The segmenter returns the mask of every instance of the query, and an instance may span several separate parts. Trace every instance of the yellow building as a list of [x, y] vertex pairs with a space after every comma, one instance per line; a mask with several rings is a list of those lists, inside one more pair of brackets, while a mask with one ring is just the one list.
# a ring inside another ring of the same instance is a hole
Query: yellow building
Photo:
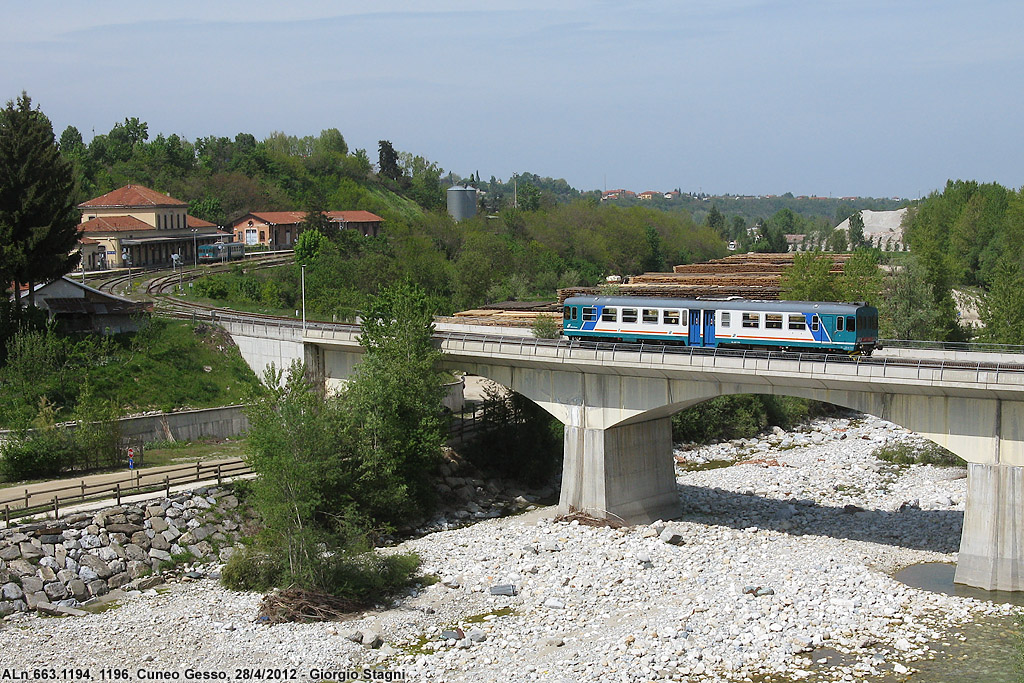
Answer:
[[216, 225], [188, 215], [186, 203], [140, 185], [128, 185], [78, 205], [82, 213], [83, 255], [87, 246], [97, 251], [96, 263], [87, 264], [97, 268], [133, 266], [170, 265], [172, 254], [180, 254], [182, 263], [195, 263], [197, 248], [204, 244], [231, 241], [231, 233], [222, 231]]

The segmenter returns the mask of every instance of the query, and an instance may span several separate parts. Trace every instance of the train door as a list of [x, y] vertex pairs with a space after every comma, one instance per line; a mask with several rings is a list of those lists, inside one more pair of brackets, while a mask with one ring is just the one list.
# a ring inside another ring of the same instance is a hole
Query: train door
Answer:
[[703, 332], [704, 336], [703, 343], [704, 346], [715, 346], [715, 310], [703, 310], [704, 324]]
[[701, 346], [701, 310], [689, 310], [689, 333], [688, 344], [691, 346]]

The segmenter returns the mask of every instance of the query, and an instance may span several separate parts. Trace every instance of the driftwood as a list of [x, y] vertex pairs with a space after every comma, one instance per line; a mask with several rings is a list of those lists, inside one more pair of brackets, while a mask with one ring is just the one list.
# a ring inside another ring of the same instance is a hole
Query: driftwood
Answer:
[[277, 624], [291, 622], [311, 622], [336, 620], [364, 608], [363, 604], [347, 599], [294, 587], [290, 587], [267, 595], [262, 600], [257, 621], [264, 624]]

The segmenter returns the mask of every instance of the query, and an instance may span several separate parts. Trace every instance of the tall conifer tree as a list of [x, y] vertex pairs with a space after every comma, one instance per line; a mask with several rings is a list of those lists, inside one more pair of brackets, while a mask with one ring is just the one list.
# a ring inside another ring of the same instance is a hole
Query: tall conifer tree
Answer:
[[79, 236], [78, 223], [73, 197], [73, 181], [71, 168], [59, 152], [49, 119], [37, 108], [33, 109], [28, 95], [24, 92], [16, 101], [8, 101], [6, 107], [0, 111], [0, 274], [4, 281], [30, 285], [59, 277], [71, 271], [80, 257], [74, 250]]

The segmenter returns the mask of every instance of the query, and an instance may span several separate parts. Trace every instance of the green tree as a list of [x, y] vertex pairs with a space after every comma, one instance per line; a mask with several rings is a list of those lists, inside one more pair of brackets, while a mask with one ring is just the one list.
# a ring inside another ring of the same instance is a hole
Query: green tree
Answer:
[[[79, 235], [77, 214], [73, 197], [74, 187], [70, 165], [59, 153], [50, 121], [38, 108], [33, 110], [29, 96], [24, 91], [17, 101], [9, 101], [0, 114], [0, 275], [1, 281], [31, 284], [45, 282], [70, 272], [78, 262], [79, 256], [75, 248]], [[29, 302], [33, 302], [32, 289]]]
[[865, 246], [864, 222], [861, 211], [849, 216], [849, 227], [848, 236], [849, 248], [855, 250]]
[[846, 261], [842, 276], [838, 284], [843, 300], [853, 302], [865, 302], [876, 307], [879, 303], [883, 287], [883, 274], [878, 265], [879, 257], [877, 250], [862, 248], [856, 251], [853, 256]]
[[979, 309], [979, 315], [985, 326], [982, 336], [988, 342], [1019, 345], [1024, 344], [1024, 273], [1019, 263], [1008, 258], [1002, 258], [999, 262], [994, 271], [988, 292], [983, 295]]
[[380, 140], [378, 144], [379, 150], [379, 157], [378, 162], [380, 174], [396, 182], [402, 176], [402, 172], [399, 166], [399, 156], [389, 140]]
[[880, 336], [887, 338], [913, 340], [932, 340], [938, 337], [937, 323], [938, 317], [931, 285], [927, 282], [926, 275], [917, 258], [910, 258], [901, 266], [886, 281], [879, 307]]
[[536, 211], [540, 209], [541, 201], [541, 192], [536, 186], [531, 183], [522, 183], [518, 189], [518, 207], [525, 211]]
[[722, 213], [718, 209], [717, 205], [713, 204], [706, 218], [706, 225], [720, 234], [724, 236], [726, 233], [726, 220]]
[[780, 298], [787, 300], [810, 301], [838, 301], [842, 299], [842, 290], [836, 276], [831, 273], [833, 258], [809, 252], [802, 252], [795, 255], [793, 265], [783, 273], [780, 284], [781, 288]]
[[318, 230], [308, 230], [300, 234], [294, 246], [294, 258], [296, 263], [304, 264], [308, 264], [318, 257], [326, 245], [329, 241], [327, 237]]
[[662, 249], [662, 242], [661, 237], [656, 228], [650, 225], [645, 226], [645, 241], [647, 249], [641, 267], [644, 272], [661, 272], [666, 269], [665, 258]]
[[360, 342], [367, 351], [344, 391], [344, 400], [349, 411], [349, 431], [356, 441], [360, 460], [360, 481], [366, 497], [360, 503], [372, 518], [394, 523], [425, 513], [433, 503], [433, 492], [428, 478], [436, 468], [444, 438], [441, 402], [444, 394], [443, 375], [435, 368], [440, 356], [432, 341], [433, 315], [429, 298], [422, 289], [406, 281], [385, 287], [370, 303], [363, 319]]

